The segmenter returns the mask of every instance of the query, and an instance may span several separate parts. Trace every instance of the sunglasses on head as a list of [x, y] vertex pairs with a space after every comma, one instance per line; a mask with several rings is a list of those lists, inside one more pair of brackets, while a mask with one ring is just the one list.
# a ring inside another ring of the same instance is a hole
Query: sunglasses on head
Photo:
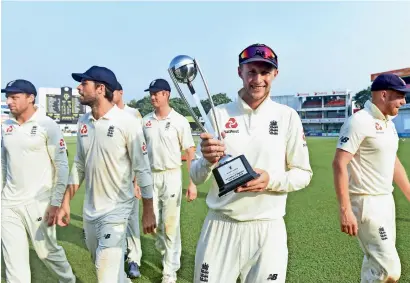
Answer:
[[273, 62], [277, 65], [277, 57], [273, 50], [270, 48], [266, 46], [250, 46], [242, 51], [239, 56], [240, 60], [240, 62], [242, 62], [248, 59], [258, 56], [262, 58], [267, 59]]

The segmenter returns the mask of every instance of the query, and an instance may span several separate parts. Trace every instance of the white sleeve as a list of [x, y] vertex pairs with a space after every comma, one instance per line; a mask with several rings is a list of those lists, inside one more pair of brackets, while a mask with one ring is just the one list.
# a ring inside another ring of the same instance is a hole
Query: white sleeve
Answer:
[[80, 122], [78, 122], [77, 137], [77, 142], [76, 147], [77, 145], [76, 155], [75, 155], [71, 170], [69, 179], [68, 184], [77, 185], [81, 185], [85, 177], [85, 159], [81, 136], [80, 131]]
[[313, 173], [310, 165], [308, 148], [306, 143], [302, 124], [299, 116], [296, 111], [292, 111], [290, 118], [290, 123], [287, 136], [286, 153], [286, 163], [288, 171], [284, 173], [278, 173], [268, 172], [270, 179], [267, 191], [283, 192], [288, 192], [297, 191], [306, 187], [310, 183]]
[[364, 133], [366, 126], [359, 123], [356, 118], [352, 116], [342, 125], [339, 135], [339, 139], [337, 144], [337, 148], [341, 149], [350, 153], [354, 155], [356, 153], [365, 137], [365, 133]]
[[149, 199], [153, 197], [153, 183], [149, 160], [147, 152], [147, 147], [144, 135], [142, 129], [141, 125], [138, 119], [134, 118], [129, 120], [128, 126], [127, 141], [127, 147], [129, 155], [131, 162], [132, 170], [136, 176], [137, 182], [141, 190], [142, 197], [145, 199]]
[[188, 121], [184, 116], [183, 118], [182, 127], [181, 131], [178, 132], [178, 136], [182, 150], [185, 150], [195, 146], [195, 144], [192, 135], [190, 126]]
[[66, 145], [60, 130], [59, 126], [53, 121], [48, 124], [46, 129], [47, 133], [47, 150], [50, 158], [54, 166], [55, 170], [55, 182], [54, 187], [52, 193], [51, 205], [56, 206], [60, 206], [66, 189], [69, 173], [69, 167], [67, 155], [66, 150]]
[[[7, 178], [7, 157], [6, 155], [7, 153], [4, 145], [3, 138], [1, 140], [1, 157], [2, 175], [1, 174], [2, 181], [2, 185], [1, 190], [3, 190], [5, 186]], [[3, 129], [2, 132], [2, 137], [4, 133], [3, 134]]]

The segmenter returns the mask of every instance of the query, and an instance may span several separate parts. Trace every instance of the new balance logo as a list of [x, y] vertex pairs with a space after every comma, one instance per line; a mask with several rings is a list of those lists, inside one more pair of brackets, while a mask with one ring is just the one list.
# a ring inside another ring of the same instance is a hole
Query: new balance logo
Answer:
[[341, 136], [340, 139], [339, 138], [341, 144], [343, 144], [347, 142], [348, 140], [349, 142], [349, 138], [344, 136]]
[[381, 240], [386, 240], [388, 239], [387, 234], [385, 231], [384, 227], [380, 227], [379, 229], [379, 233], [381, 238]]
[[107, 134], [108, 137], [113, 137], [114, 130], [114, 126], [109, 126]]
[[269, 274], [268, 278], [266, 279], [269, 280], [273, 281], [277, 280], [278, 276], [278, 274]]
[[166, 131], [169, 130], [170, 126], [170, 122], [167, 122], [165, 128]]
[[200, 277], [200, 281], [203, 282], [208, 282], [209, 270], [209, 265], [207, 263], [203, 263], [201, 268]]
[[104, 238], [107, 239], [111, 238], [110, 237], [110, 234], [104, 234]]

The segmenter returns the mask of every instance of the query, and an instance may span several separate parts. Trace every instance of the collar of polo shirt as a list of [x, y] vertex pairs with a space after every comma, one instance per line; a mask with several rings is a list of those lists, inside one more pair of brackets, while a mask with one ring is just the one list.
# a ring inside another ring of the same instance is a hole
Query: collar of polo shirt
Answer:
[[[36, 119], [39, 114], [38, 115], [39, 109], [39, 107], [35, 105], [34, 108], [35, 108], [35, 112], [33, 114], [25, 123], [26, 123], [36, 120]], [[16, 123], [18, 123], [14, 115], [10, 112], [9, 115], [9, 119]]]
[[388, 116], [390, 115], [385, 116], [379, 109], [378, 107], [369, 100], [365, 103], [364, 107], [369, 110], [372, 115], [376, 118], [380, 120], [384, 120], [388, 121], [392, 120], [395, 116]]
[[[171, 110], [167, 116], [163, 119], [160, 120], [163, 120], [170, 119], [173, 114], [174, 110], [172, 107]], [[151, 114], [151, 118], [152, 118], [159, 121], [160, 119], [159, 120], [155, 113], [155, 109]]]
[[269, 103], [270, 99], [269, 95], [265, 98], [263, 102], [259, 105], [257, 109], [253, 110], [242, 98], [244, 94], [245, 91], [242, 87], [238, 92], [238, 99], [237, 101], [240, 109], [241, 109], [246, 113], [250, 113], [254, 112], [255, 114], [259, 113], [265, 109], [269, 108], [268, 105], [268, 101]]
[[[120, 109], [116, 106], [118, 105], [114, 105], [108, 112], [104, 114], [105, 115], [100, 118], [101, 119], [105, 119], [109, 120], [113, 118]], [[89, 120], [94, 120], [94, 121], [96, 120], [93, 116], [91, 111], [90, 113], [89, 118]]]

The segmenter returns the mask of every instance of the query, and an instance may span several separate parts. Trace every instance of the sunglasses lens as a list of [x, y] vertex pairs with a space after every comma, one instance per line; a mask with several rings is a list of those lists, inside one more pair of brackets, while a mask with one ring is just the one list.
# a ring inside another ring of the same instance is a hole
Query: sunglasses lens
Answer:
[[273, 51], [269, 48], [265, 46], [254, 46], [246, 49], [241, 53], [241, 59], [248, 59], [257, 56], [259, 56], [266, 59], [274, 59], [277, 57], [276, 56]]

